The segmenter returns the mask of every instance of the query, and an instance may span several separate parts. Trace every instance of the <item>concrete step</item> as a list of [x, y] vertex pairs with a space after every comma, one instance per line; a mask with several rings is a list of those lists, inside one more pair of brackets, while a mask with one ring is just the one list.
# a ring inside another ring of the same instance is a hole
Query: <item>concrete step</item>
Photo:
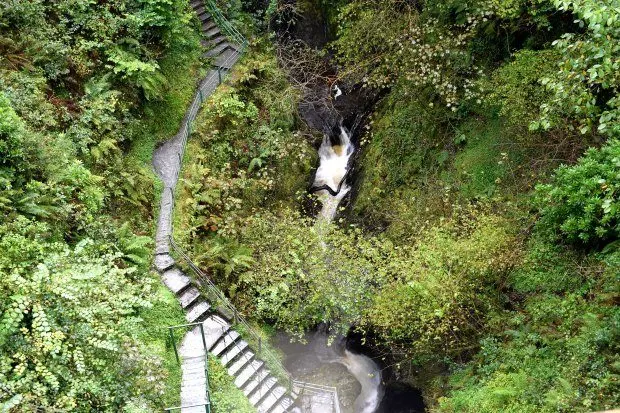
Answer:
[[205, 54], [206, 57], [215, 57], [219, 56], [226, 50], [232, 47], [229, 42], [225, 42], [218, 45], [206, 53]]
[[191, 282], [190, 278], [185, 275], [181, 270], [175, 267], [166, 271], [162, 274], [162, 280], [164, 283], [173, 293], [178, 294], [188, 287], [189, 287]]
[[204, 11], [200, 13], [195, 13], [198, 15], [198, 19], [204, 24], [207, 21], [211, 20], [211, 16], [208, 12]]
[[277, 385], [277, 381], [274, 377], [270, 376], [265, 378], [255, 390], [249, 397], [249, 400], [252, 405], [256, 407], [270, 394], [271, 389]]
[[212, 49], [216, 47], [226, 41], [228, 39], [224, 36], [219, 36], [213, 38], [201, 40], [201, 44], [206, 48], [208, 49]]
[[219, 357], [223, 366], [227, 366], [234, 361], [245, 352], [248, 347], [248, 343], [243, 340], [239, 340]]
[[192, 306], [186, 314], [186, 319], [189, 323], [193, 323], [199, 321], [204, 318], [205, 314], [207, 314], [211, 307], [206, 301], [198, 301]]
[[158, 272], [162, 273], [169, 269], [170, 269], [175, 265], [175, 261], [174, 260], [169, 254], [165, 253], [166, 254], [159, 254], [155, 256], [154, 263], [155, 267]]
[[270, 377], [270, 374], [268, 370], [264, 368], [262, 368], [255, 373], [246, 384], [243, 389], [244, 395], [248, 396], [254, 392], [262, 382], [265, 378]]
[[288, 412], [290, 408], [291, 409], [294, 404], [294, 402], [292, 398], [287, 395], [286, 395], [273, 407], [272, 412], [277, 413], [281, 413]]
[[213, 20], [208, 20], [204, 22], [202, 22], [201, 29], [203, 33], [218, 27], [216, 22]]
[[276, 385], [271, 391], [263, 400], [259, 405], [257, 409], [259, 413], [266, 413], [270, 411], [280, 400], [286, 394], [286, 390], [283, 386]]
[[234, 344], [238, 340], [240, 336], [236, 331], [231, 330], [224, 334], [212, 349], [210, 350], [214, 355], [219, 356], [224, 353], [224, 351]]
[[204, 13], [208, 13], [208, 11], [204, 5], [204, 3], [202, 4], [197, 4], [194, 6], [192, 8], [197, 15], [203, 14]]
[[241, 389], [242, 389], [249, 383], [250, 379], [260, 371], [264, 367], [264, 362], [260, 360], [253, 360], [248, 363], [245, 367], [238, 372], [234, 381], [236, 386]]
[[190, 6], [193, 10], [194, 9], [202, 5], [204, 5], [204, 0], [193, 0], [190, 2]]
[[204, 406], [197, 406], [193, 407], [186, 407], [182, 409], [182, 413], [205, 413], [205, 411], [206, 411]]
[[198, 289], [195, 287], [190, 287], [182, 293], [179, 297], [179, 301], [181, 305], [184, 309], [186, 309], [196, 302], [196, 300], [200, 297], [200, 293]]
[[255, 358], [255, 354], [249, 350], [244, 351], [232, 364], [228, 369], [228, 373], [232, 376], [236, 376]]
[[219, 28], [219, 27], [216, 26], [206, 30], [203, 28], [203, 33], [206, 37], [210, 39], [220, 34], [221, 32]]
[[207, 347], [210, 351], [230, 329], [230, 324], [223, 319], [217, 315], [212, 314], [203, 321], [203, 327], [205, 339]]
[[201, 376], [197, 374], [189, 376], [189, 377], [183, 379], [182, 382], [182, 388], [187, 387], [200, 386], [205, 387], [207, 382], [203, 372], [203, 375]]
[[231, 69], [234, 64], [239, 60], [240, 56], [235, 48], [230, 48], [223, 51], [216, 59], [214, 63], [214, 67], [221, 67], [228, 70]]

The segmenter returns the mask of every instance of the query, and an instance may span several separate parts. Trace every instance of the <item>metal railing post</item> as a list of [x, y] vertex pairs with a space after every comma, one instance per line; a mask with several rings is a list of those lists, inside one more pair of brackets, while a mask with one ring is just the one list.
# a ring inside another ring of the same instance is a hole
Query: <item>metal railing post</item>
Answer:
[[176, 347], [176, 343], [174, 339], [174, 336], [172, 328], [169, 328], [168, 331], [169, 331], [169, 335], [174, 351], [175, 357], [177, 361], [178, 364], [181, 364], [180, 361], [179, 355]]

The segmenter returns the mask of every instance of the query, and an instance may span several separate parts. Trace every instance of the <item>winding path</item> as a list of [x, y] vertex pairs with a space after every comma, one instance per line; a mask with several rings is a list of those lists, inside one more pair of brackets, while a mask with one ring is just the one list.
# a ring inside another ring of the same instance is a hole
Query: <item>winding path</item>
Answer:
[[195, 406], [182, 408], [183, 413], [204, 412], [208, 397], [206, 390], [205, 363], [205, 344], [209, 353], [218, 357], [234, 380], [236, 386], [242, 390], [259, 413], [279, 413], [300, 411], [295, 405], [295, 396], [287, 392], [249, 345], [233, 328], [230, 320], [213, 308], [202, 295], [198, 287], [178, 266], [170, 254], [174, 200], [174, 189], [177, 183], [186, 141], [190, 133], [187, 126], [195, 119], [202, 100], [212, 93], [219, 85], [221, 77], [227, 73], [241, 56], [240, 46], [232, 43], [223, 35], [201, 0], [193, 0], [190, 4], [200, 20], [205, 40], [203, 44], [211, 49], [206, 55], [213, 58], [215, 69], [211, 70], [200, 83], [191, 105], [186, 114], [178, 133], [155, 150], [152, 166], [164, 185], [160, 203], [160, 212], [157, 224], [155, 260], [154, 264], [164, 283], [177, 297], [186, 314], [187, 323], [202, 323], [203, 335], [199, 326], [194, 327], [184, 338], [179, 353], [182, 363], [181, 406]]

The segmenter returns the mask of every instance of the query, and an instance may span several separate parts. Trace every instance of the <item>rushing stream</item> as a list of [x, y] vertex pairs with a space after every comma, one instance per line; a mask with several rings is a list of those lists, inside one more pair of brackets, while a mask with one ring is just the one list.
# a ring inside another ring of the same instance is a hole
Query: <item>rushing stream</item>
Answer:
[[326, 188], [317, 192], [323, 205], [319, 217], [326, 222], [331, 222], [337, 213], [338, 206], [343, 198], [349, 192], [350, 188], [344, 180], [348, 169], [349, 160], [354, 151], [349, 134], [342, 125], [340, 128], [339, 144], [333, 146], [329, 136], [325, 135], [319, 150], [320, 164], [315, 175], [314, 188]]
[[[317, 193], [322, 204], [322, 208], [319, 214], [318, 221], [320, 225], [327, 225], [331, 223], [337, 214], [339, 204], [350, 189], [346, 182], [346, 178], [349, 167], [349, 161], [355, 149], [349, 133], [341, 124], [339, 128], [340, 133], [337, 138], [338, 142], [334, 144], [329, 136], [325, 135], [318, 151], [320, 163], [315, 176], [313, 187], [317, 189], [323, 187]], [[361, 390], [354, 403], [353, 408], [355, 413], [372, 413], [376, 411], [383, 395], [383, 389], [380, 368], [372, 359], [362, 354], [356, 354], [345, 347], [340, 355], [335, 354], [331, 348], [331, 357], [325, 357], [325, 348], [323, 349], [321, 358], [323, 362], [339, 363], [345, 366], [349, 372], [361, 385]]]
[[[342, 202], [354, 192], [355, 172], [356, 140], [363, 128], [365, 120], [379, 97], [379, 92], [358, 85], [343, 83], [339, 84], [331, 83], [331, 79], [337, 78], [337, 68], [327, 53], [324, 61], [325, 65], [315, 72], [300, 70], [293, 63], [289, 68], [291, 74], [299, 84], [304, 84], [303, 98], [299, 105], [299, 113], [310, 129], [322, 133], [323, 138], [318, 149], [319, 165], [313, 178], [311, 192], [317, 193], [321, 208], [317, 215], [316, 223], [319, 234], [335, 220]], [[360, 345], [366, 341], [351, 332], [347, 337], [329, 338], [328, 326], [320, 325], [306, 337], [306, 343], [293, 342], [284, 333], [279, 337], [278, 346], [286, 355], [285, 365], [298, 380], [337, 387], [343, 413], [416, 413], [424, 411], [424, 405], [419, 391], [408, 384], [399, 381], [395, 371], [370, 357], [376, 349]], [[305, 48], [295, 47], [300, 43], [316, 50], [328, 50], [330, 34], [323, 14], [313, 10], [306, 10], [289, 23], [281, 25], [278, 29], [283, 63], [305, 61]], [[314, 413], [333, 412], [318, 405], [307, 411]], [[321, 242], [325, 249], [337, 247]]]

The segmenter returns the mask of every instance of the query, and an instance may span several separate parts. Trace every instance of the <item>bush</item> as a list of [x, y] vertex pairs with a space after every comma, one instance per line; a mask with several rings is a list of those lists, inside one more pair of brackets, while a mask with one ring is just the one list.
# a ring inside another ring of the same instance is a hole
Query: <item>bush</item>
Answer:
[[118, 411], [136, 399], [144, 399], [155, 409], [165, 374], [159, 358], [142, 348], [136, 334], [142, 327], [137, 313], [151, 306], [149, 296], [153, 288], [152, 279], [138, 276], [135, 268], [122, 259], [123, 253], [113, 252], [113, 246], [84, 239], [74, 247], [48, 239], [49, 226], [22, 218], [8, 224], [0, 226], [0, 248], [3, 252], [0, 262], [0, 315], [0, 397], [6, 410]]
[[551, 233], [557, 238], [575, 244], [586, 246], [599, 246], [611, 241], [617, 240], [620, 235], [620, 140], [612, 140], [600, 149], [591, 148], [574, 166], [562, 166], [556, 172], [552, 183], [538, 186], [540, 213], [539, 227]]
[[373, 303], [365, 312], [365, 325], [379, 332], [384, 341], [418, 360], [429, 358], [441, 358], [447, 356], [456, 356], [471, 347], [485, 327], [486, 314], [496, 305], [492, 292], [486, 288], [499, 280], [514, 263], [515, 259], [510, 252], [513, 239], [507, 230], [509, 223], [497, 217], [482, 214], [474, 219], [469, 219], [462, 222], [447, 222], [428, 231], [420, 237], [419, 244], [407, 254], [405, 261], [401, 256], [398, 261], [393, 258], [388, 266], [396, 276], [394, 281], [385, 285], [373, 299]]
[[617, 253], [588, 269], [590, 285], [576, 285], [573, 289], [567, 288], [563, 294], [544, 293], [530, 296], [517, 311], [496, 313], [494, 322], [501, 322], [503, 331], [481, 341], [481, 349], [469, 364], [456, 370], [449, 380], [449, 394], [439, 400], [438, 411], [447, 412], [572, 412], [586, 412], [613, 409], [620, 403], [617, 380], [618, 366], [618, 324], [620, 312], [613, 304], [614, 289], [618, 281], [619, 262]]

